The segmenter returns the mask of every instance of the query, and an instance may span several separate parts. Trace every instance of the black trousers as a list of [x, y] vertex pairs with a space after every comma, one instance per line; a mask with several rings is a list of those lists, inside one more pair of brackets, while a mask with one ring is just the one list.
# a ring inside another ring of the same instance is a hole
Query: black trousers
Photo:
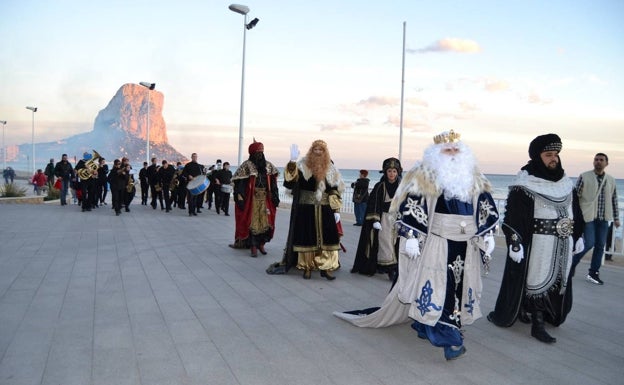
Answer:
[[81, 207], [84, 209], [91, 209], [95, 204], [97, 200], [96, 193], [96, 181], [92, 178], [90, 178], [85, 180], [81, 180], [80, 185], [82, 192], [82, 198]]

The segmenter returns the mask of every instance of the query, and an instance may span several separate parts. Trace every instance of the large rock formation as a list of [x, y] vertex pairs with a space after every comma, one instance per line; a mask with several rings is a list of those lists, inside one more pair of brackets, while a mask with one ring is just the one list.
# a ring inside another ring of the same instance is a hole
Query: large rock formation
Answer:
[[[76, 156], [79, 160], [84, 152], [92, 152], [94, 148], [100, 155], [110, 161], [115, 158], [128, 157], [137, 169], [146, 159], [147, 115], [149, 99], [149, 123], [150, 157], [155, 157], [173, 162], [179, 161], [186, 162], [188, 159], [168, 144], [166, 127], [162, 114], [164, 97], [162, 93], [156, 90], [149, 90], [141, 85], [133, 84], [125, 84], [117, 92], [105, 108], [98, 113], [92, 131], [76, 135], [53, 142], [41, 143], [36, 143], [36, 168], [44, 168], [51, 157], [59, 161], [62, 153], [67, 153], [70, 158]], [[30, 170], [32, 166], [28, 158], [32, 151], [31, 144], [21, 144], [17, 157], [11, 165], [16, 169]]]
[[121, 129], [140, 139], [147, 140], [147, 129], [149, 123], [149, 138], [150, 142], [155, 144], [168, 143], [165, 123], [162, 114], [164, 95], [157, 90], [151, 90], [140, 85], [132, 84], [124, 84], [117, 92], [105, 109], [101, 110], [98, 114], [95, 120], [94, 127], [95, 132], [103, 131], [104, 132], [114, 129]]

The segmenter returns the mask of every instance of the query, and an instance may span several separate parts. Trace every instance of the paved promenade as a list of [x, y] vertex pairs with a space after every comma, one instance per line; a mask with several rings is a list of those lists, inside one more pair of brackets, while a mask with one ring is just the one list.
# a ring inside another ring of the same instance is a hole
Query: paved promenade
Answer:
[[[618, 261], [601, 269], [604, 286], [594, 286], [584, 281], [587, 263], [583, 260], [574, 279], [574, 308], [561, 328], [547, 327], [559, 342], [548, 346], [530, 337], [530, 326], [519, 323], [508, 329], [495, 327], [484, 318], [465, 328], [467, 354], [457, 361], [445, 362], [441, 349], [419, 339], [408, 323], [383, 329], [360, 329], [334, 317], [331, 312], [380, 305], [391, 284], [385, 276], [368, 277], [349, 274], [360, 230], [345, 214], [343, 242], [348, 253], [341, 253], [342, 266], [331, 283], [314, 274], [312, 280], [303, 280], [297, 270], [278, 277], [264, 273], [269, 264], [279, 260], [286, 237], [289, 211], [279, 208], [276, 236], [267, 247], [269, 254], [250, 259], [248, 252], [229, 248], [234, 232], [234, 219], [205, 210], [195, 218], [176, 208], [170, 214], [137, 204], [117, 218], [109, 205], [84, 214], [74, 204], [62, 207], [56, 202], [39, 205], [0, 205], [0, 384], [111, 385], [138, 384], [248, 385], [337, 384], [624, 384], [624, 269]], [[500, 284], [505, 250], [500, 238], [490, 274], [484, 278], [482, 313], [491, 311]]]

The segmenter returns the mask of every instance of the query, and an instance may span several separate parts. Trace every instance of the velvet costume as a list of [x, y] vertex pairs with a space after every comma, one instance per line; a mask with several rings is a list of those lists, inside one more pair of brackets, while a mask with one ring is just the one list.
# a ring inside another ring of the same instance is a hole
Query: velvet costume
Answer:
[[[550, 181], [528, 175], [526, 171], [521, 171], [510, 188], [506, 204], [506, 210], [503, 227], [507, 244], [512, 245], [519, 241], [524, 249], [524, 258], [518, 263], [511, 259], [508, 252], [500, 289], [494, 311], [489, 314], [488, 319], [498, 326], [508, 327], [513, 325], [523, 307], [527, 312], [541, 311], [544, 315], [544, 320], [557, 327], [563, 323], [572, 306], [572, 281], [569, 275], [572, 256], [572, 245], [583, 233], [583, 224], [577, 194], [573, 193], [572, 184], [566, 176], [556, 182]], [[572, 207], [568, 210], [573, 214], [574, 226], [571, 236], [561, 239], [571, 244], [564, 249], [560, 249], [559, 255], [545, 255], [541, 253], [535, 255], [533, 247], [535, 202], [543, 195], [550, 206], [559, 202]], [[527, 276], [532, 258], [545, 259], [557, 275], [556, 280], [539, 295], [527, 295]], [[560, 184], [558, 189], [551, 192], [539, 187], [541, 185], [549, 186], [553, 189]], [[563, 250], [565, 255], [561, 255]]]
[[[393, 221], [389, 212], [390, 206], [390, 202], [387, 198], [393, 198], [400, 182], [399, 178], [393, 183], [389, 183], [384, 176], [380, 182], [376, 183], [369, 196], [367, 204], [365, 220], [362, 226], [355, 258], [351, 273], [358, 273], [371, 276], [379, 271], [385, 273], [388, 269], [396, 268], [398, 257], [399, 240], [393, 228], [382, 223], [382, 231], [387, 233], [380, 234], [380, 230], [373, 229], [374, 222], [382, 222], [382, 217], [388, 216], [388, 220]], [[386, 261], [383, 265], [379, 263], [378, 254], [380, 250], [380, 242], [384, 242], [379, 238], [386, 236], [386, 241], [391, 244], [389, 248], [393, 249], [393, 254], [389, 256], [385, 256]]]
[[338, 250], [340, 250], [340, 236], [334, 213], [339, 212], [342, 205], [341, 194], [344, 189], [344, 183], [339, 172], [334, 166], [330, 165], [324, 181], [317, 181], [310, 170], [306, 165], [306, 157], [296, 163], [290, 161], [286, 168], [284, 179], [284, 187], [291, 189], [293, 193], [293, 207], [296, 206], [295, 216], [291, 216], [291, 227], [294, 231], [290, 235], [292, 239], [292, 247], [293, 253], [316, 253], [314, 266], [303, 266], [300, 257], [297, 266], [302, 269], [306, 268], [332, 271], [338, 268]]
[[421, 255], [410, 259], [403, 251], [399, 255], [399, 271], [398, 280], [380, 307], [348, 312], [334, 312], [336, 316], [361, 327], [385, 327], [415, 319], [412, 326], [422, 338], [428, 339], [433, 345], [447, 347], [464, 345], [460, 330], [462, 324], [470, 324], [481, 316], [479, 303], [482, 289], [480, 268], [484, 246], [482, 237], [496, 226], [498, 218], [495, 204], [489, 192], [491, 188], [489, 183], [475, 168], [474, 181], [470, 192], [472, 202], [464, 202], [454, 199], [446, 199], [435, 183], [435, 171], [421, 163], [405, 175], [393, 200], [390, 211], [398, 215], [397, 228], [403, 245], [407, 238], [415, 237], [419, 239]]
[[[273, 237], [275, 228], [276, 208], [279, 204], [279, 193], [277, 185], [277, 177], [280, 171], [271, 163], [266, 160], [266, 175], [260, 175], [256, 166], [251, 160], [245, 160], [237, 169], [232, 178], [234, 185], [235, 217], [236, 227], [234, 248], [250, 248], [254, 242], [256, 246], [269, 242]], [[263, 212], [258, 208], [265, 208]], [[257, 202], [260, 198], [263, 202]], [[257, 225], [262, 226], [260, 230]]]

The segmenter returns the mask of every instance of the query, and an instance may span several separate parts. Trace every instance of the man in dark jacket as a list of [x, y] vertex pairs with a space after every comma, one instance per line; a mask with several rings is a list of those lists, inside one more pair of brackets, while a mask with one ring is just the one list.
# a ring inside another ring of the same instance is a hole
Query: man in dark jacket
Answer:
[[47, 181], [48, 187], [52, 187], [54, 183], [54, 172], [55, 168], [54, 159], [51, 158], [50, 161], [46, 167], [44, 173], [47, 179]]
[[203, 199], [203, 194], [193, 195], [188, 189], [188, 184], [192, 182], [194, 179], [203, 177], [202, 173], [203, 173], [204, 166], [197, 163], [197, 154], [194, 152], [191, 156], [191, 161], [186, 164], [183, 169], [182, 174], [187, 181], [187, 198], [188, 210], [189, 216], [195, 216], [199, 213], [202, 213], [198, 206], [201, 206], [199, 199]]
[[60, 193], [60, 199], [61, 205], [67, 205], [66, 198], [68, 191], [70, 181], [74, 173], [73, 168], [71, 164], [67, 159], [67, 154], [62, 154], [62, 160], [55, 165], [54, 175], [61, 180], [62, 187]]
[[366, 214], [367, 202], [369, 197], [369, 193], [368, 189], [370, 180], [367, 178], [368, 174], [368, 170], [360, 169], [360, 175], [358, 179], [350, 185], [353, 189], [353, 196], [352, 200], [354, 204], [354, 212], [356, 220], [354, 224], [356, 226], [361, 226], [364, 222]]

